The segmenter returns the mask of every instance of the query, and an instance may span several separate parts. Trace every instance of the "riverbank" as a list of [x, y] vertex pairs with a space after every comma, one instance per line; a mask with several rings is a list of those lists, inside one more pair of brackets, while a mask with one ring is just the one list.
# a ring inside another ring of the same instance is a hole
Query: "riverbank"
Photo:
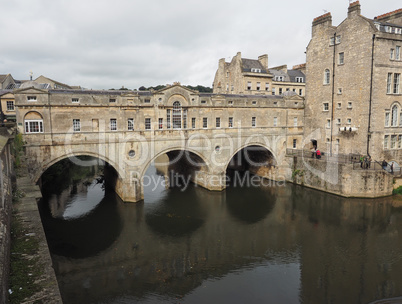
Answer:
[[12, 236], [10, 286], [10, 303], [62, 303], [61, 297], [46, 239], [37, 205], [37, 200], [42, 197], [38, 186], [33, 184], [29, 178], [27, 168], [23, 158], [20, 166], [17, 170], [17, 189], [13, 206], [12, 223]]

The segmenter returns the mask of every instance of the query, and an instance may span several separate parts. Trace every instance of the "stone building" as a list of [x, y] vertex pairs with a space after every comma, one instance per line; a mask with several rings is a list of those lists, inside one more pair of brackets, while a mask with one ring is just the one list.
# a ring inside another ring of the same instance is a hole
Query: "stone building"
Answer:
[[305, 74], [305, 64], [301, 64], [293, 67], [294, 68], [289, 71], [286, 65], [270, 68], [269, 71], [273, 76], [272, 85], [272, 90], [271, 88], [272, 95], [276, 95], [289, 94], [288, 92], [293, 92], [293, 93], [301, 96], [305, 96], [305, 85], [306, 79]]
[[347, 17], [339, 26], [333, 26], [330, 12], [315, 18], [312, 24], [312, 38], [307, 47], [306, 76], [305, 147], [310, 147], [310, 140], [317, 140], [318, 148], [328, 153], [353, 153], [370, 154], [374, 160], [383, 160], [401, 162], [402, 134], [402, 91], [400, 87], [400, 76], [402, 69], [402, 9], [371, 19], [362, 16], [360, 2], [356, 1], [349, 5]]
[[304, 65], [299, 65], [292, 70], [288, 70], [286, 65], [281, 66], [268, 69], [268, 55], [265, 54], [258, 57], [258, 60], [242, 58], [240, 51], [232, 59], [230, 63], [225, 61], [225, 58], [220, 59], [218, 69], [215, 75], [213, 86], [213, 92], [217, 94], [236, 94], [259, 95], [281, 95], [287, 92], [296, 92], [294, 93], [303, 97], [305, 93], [305, 76], [303, 72]]

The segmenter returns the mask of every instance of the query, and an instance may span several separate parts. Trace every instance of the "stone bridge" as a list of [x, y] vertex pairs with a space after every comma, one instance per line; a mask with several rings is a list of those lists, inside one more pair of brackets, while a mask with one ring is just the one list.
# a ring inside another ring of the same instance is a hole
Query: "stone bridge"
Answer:
[[301, 148], [303, 137], [303, 117], [304, 99], [296, 95], [284, 97], [274, 96], [222, 95], [200, 93], [183, 87], [177, 84], [156, 92], [69, 90], [43, 90], [33, 87], [16, 91], [17, 122], [25, 143], [25, 150], [29, 160], [29, 169], [33, 181], [38, 182], [42, 174], [52, 165], [65, 158], [84, 165], [88, 162], [76, 156], [93, 156], [106, 162], [113, 169], [115, 190], [122, 200], [129, 202], [136, 202], [143, 199], [143, 177], [150, 164], [161, 155], [168, 154], [171, 163], [177, 164], [177, 168], [188, 175], [194, 183], [211, 190], [221, 191], [226, 187], [227, 179], [226, 172], [228, 168], [236, 168], [235, 160], [246, 159], [249, 170], [271, 179], [282, 180], [291, 176], [291, 169], [285, 158], [287, 148]]

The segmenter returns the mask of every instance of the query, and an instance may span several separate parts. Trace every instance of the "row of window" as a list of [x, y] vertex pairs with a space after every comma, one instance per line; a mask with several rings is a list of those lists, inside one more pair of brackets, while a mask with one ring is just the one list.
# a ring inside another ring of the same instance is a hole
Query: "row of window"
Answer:
[[[40, 121], [40, 127], [35, 121], [35, 128], [26, 128], [26, 133], [39, 133], [43, 132], [43, 128], [42, 121]], [[173, 126], [170, 125], [170, 121], [171, 120], [167, 119], [166, 126], [167, 129], [173, 128], [174, 129], [181, 129], [181, 121], [177, 120], [173, 123]], [[73, 132], [81, 132], [81, 119], [73, 119]], [[117, 131], [117, 119], [111, 118], [109, 126], [111, 131]], [[130, 117], [127, 121], [127, 131], [134, 131], [134, 119]], [[152, 123], [151, 118], [145, 118], [145, 130], [152, 130]], [[158, 118], [158, 129], [163, 129], [165, 125], [163, 119], [164, 118]], [[208, 118], [203, 116], [202, 123], [202, 128], [208, 128]], [[216, 116], [215, 123], [215, 128], [221, 128], [221, 118]], [[234, 124], [233, 117], [228, 117], [228, 127], [233, 128]], [[256, 117], [251, 117], [251, 127], [257, 127], [257, 122]], [[194, 129], [196, 128], [196, 119], [194, 116], [191, 120], [191, 128]], [[298, 122], [298, 118], [294, 116], [293, 122], [293, 126], [297, 128]], [[273, 126], [278, 126], [278, 117], [273, 117]], [[187, 119], [183, 119], [183, 129], [187, 129]]]
[[399, 88], [400, 86], [400, 73], [388, 73], [387, 78], [387, 94], [399, 94], [400, 92]]
[[402, 135], [400, 134], [398, 135], [384, 135], [384, 149], [398, 149], [402, 148]]
[[[327, 102], [323, 103], [323, 111], [329, 111], [329, 104], [330, 103]], [[347, 109], [351, 109], [353, 108], [352, 106], [352, 102], [348, 102], [347, 105]], [[342, 108], [342, 104], [343, 103], [339, 102], [337, 104], [337, 109], [341, 109]]]
[[390, 51], [390, 59], [393, 60], [401, 60], [401, 46], [396, 46], [395, 48], [391, 48]]
[[[326, 128], [331, 128], [331, 120], [329, 119], [327, 119]], [[336, 124], [339, 125], [343, 122], [342, 121], [341, 118], [337, 118], [336, 120]], [[352, 122], [352, 119], [351, 118], [347, 118], [346, 121], [346, 122], [349, 126]]]
[[[283, 94], [283, 88], [279, 88], [278, 90], [278, 94], [281, 95]], [[276, 88], [272, 88], [272, 95], [276, 95]], [[299, 89], [299, 95], [302, 96], [303, 94], [303, 89]], [[290, 88], [286, 88], [286, 92], [289, 92], [290, 90]], [[296, 89], [292, 89], [294, 90], [292, 91], [296, 93]]]

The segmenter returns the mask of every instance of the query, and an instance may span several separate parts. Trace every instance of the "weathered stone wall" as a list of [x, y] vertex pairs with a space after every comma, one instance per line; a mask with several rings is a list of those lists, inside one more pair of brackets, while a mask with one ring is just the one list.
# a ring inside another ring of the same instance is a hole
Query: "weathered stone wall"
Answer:
[[[0, 213], [0, 262], [1, 260], [0, 269], [0, 303], [7, 303], [8, 295], [8, 282], [10, 259], [10, 223], [11, 217], [12, 195], [12, 182], [15, 177], [13, 163], [13, 159], [11, 155], [11, 139], [6, 135], [0, 135], [0, 184], [1, 190]], [[3, 133], [4, 129], [3, 127], [0, 133]]]
[[358, 168], [353, 170], [353, 164], [348, 164], [333, 162], [327, 162], [322, 160], [298, 157], [287, 157], [293, 169], [292, 178], [288, 181], [301, 185], [331, 193], [347, 197], [364, 197], [371, 198], [391, 195], [393, 188], [393, 175], [383, 170], [365, 170]]

